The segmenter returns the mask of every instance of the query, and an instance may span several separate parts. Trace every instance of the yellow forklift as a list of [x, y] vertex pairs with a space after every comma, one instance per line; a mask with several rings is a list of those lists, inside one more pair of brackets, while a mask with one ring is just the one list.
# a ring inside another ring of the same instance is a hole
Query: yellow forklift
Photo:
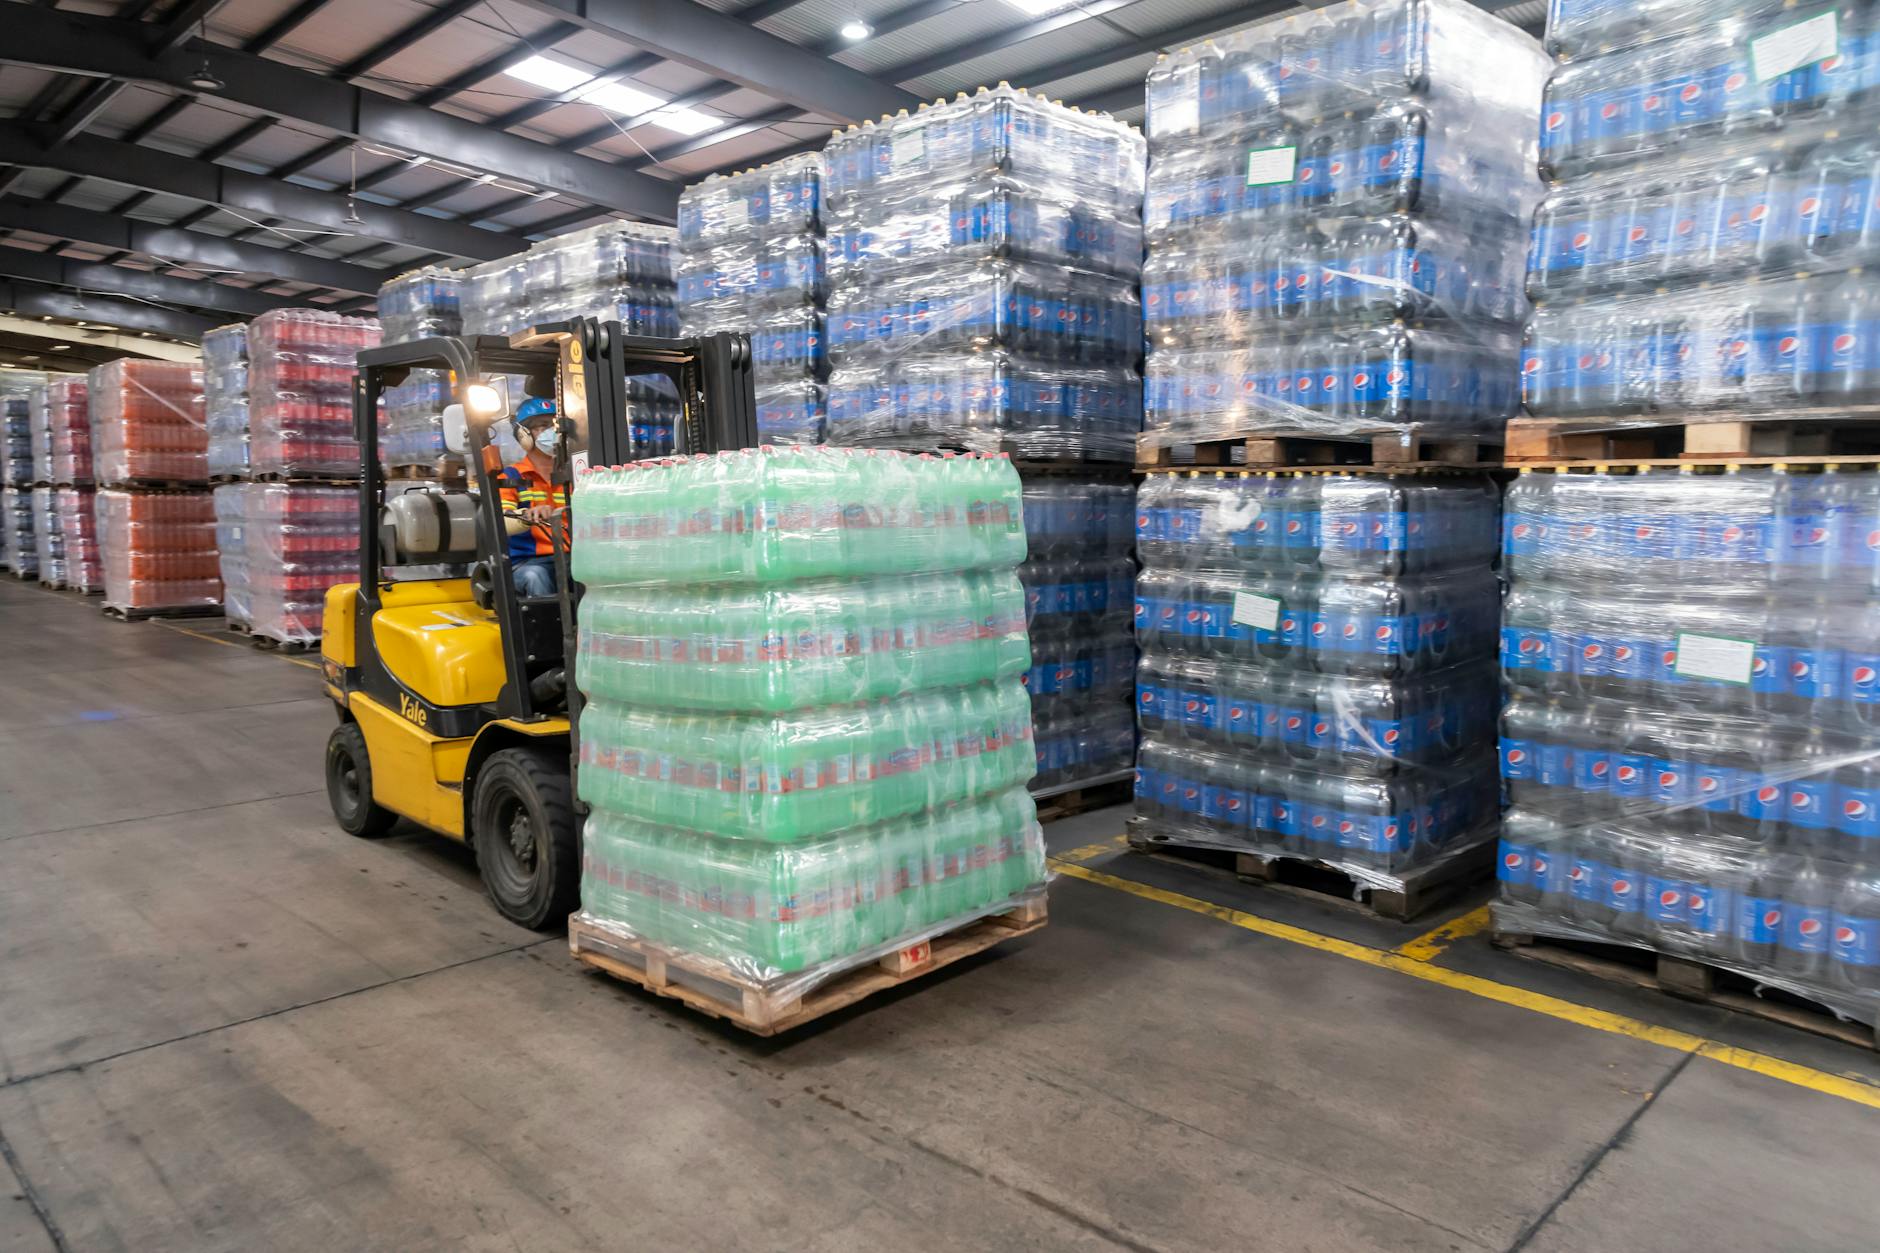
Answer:
[[[488, 894], [502, 915], [531, 930], [555, 927], [578, 905], [581, 809], [574, 789], [581, 701], [572, 679], [580, 589], [572, 582], [562, 525], [550, 525], [558, 593], [538, 598], [519, 595], [512, 580], [509, 538], [497, 484], [502, 470], [496, 431], [526, 396], [554, 398], [559, 434], [550, 480], [567, 487], [587, 464], [610, 465], [630, 460], [629, 400], [652, 379], [665, 378], [679, 398], [676, 451], [711, 452], [757, 444], [749, 341], [742, 334], [666, 339], [627, 335], [618, 323], [581, 319], [533, 328], [516, 336], [431, 338], [360, 353], [353, 417], [361, 451], [359, 579], [326, 594], [322, 682], [340, 717], [324, 754], [327, 791], [336, 821], [349, 834], [369, 838], [387, 835], [400, 817], [472, 847]], [[380, 469], [377, 415], [381, 396], [416, 370], [447, 371], [455, 401], [445, 412], [445, 443], [468, 467], [466, 486], [404, 491]]]

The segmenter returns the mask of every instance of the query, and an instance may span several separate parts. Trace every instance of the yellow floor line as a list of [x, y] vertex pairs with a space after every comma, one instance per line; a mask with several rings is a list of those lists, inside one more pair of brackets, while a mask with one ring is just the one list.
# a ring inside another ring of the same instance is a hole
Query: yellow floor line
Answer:
[[1487, 999], [1597, 1030], [1671, 1048], [1880, 1110], [1880, 1084], [1852, 1075], [1840, 1075], [1727, 1045], [1710, 1039], [1442, 967], [1399, 952], [1391, 952], [1340, 939], [1056, 859], [1053, 867], [1061, 874], [1225, 922], [1248, 931], [1336, 955]]
[[[195, 630], [159, 620], [152, 620], [158, 625], [170, 630], [212, 643], [224, 646], [243, 649], [252, 653], [262, 651], [235, 641], [222, 639]], [[282, 654], [277, 654], [278, 659], [295, 665], [318, 670], [321, 666], [315, 662]]]
[[1127, 834], [1120, 834], [1109, 839], [1057, 854], [1052, 855], [1053, 859], [1073, 863], [1086, 862], [1109, 853], [1119, 851], [1127, 847]]
[[1410, 941], [1398, 946], [1393, 952], [1416, 960], [1431, 961], [1455, 941], [1479, 933], [1490, 925], [1490, 908], [1487, 904], [1451, 920]]

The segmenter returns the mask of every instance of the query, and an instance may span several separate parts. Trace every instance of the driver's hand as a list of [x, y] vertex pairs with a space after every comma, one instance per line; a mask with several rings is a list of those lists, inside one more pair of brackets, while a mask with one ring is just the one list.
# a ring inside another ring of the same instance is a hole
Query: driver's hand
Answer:
[[554, 506], [547, 505], [533, 505], [526, 512], [527, 519], [533, 523], [544, 523], [552, 521], [557, 512]]

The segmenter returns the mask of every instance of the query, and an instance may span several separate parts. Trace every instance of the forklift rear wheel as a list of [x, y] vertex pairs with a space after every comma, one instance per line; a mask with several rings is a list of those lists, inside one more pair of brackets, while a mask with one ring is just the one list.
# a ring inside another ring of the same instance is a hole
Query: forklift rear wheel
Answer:
[[356, 723], [347, 722], [337, 727], [329, 737], [325, 755], [326, 786], [332, 811], [341, 828], [351, 835], [362, 838], [378, 838], [388, 833], [398, 820], [396, 814], [373, 802], [371, 766], [365, 737]]
[[578, 905], [580, 853], [567, 758], [516, 747], [492, 754], [478, 772], [472, 804], [472, 830], [479, 870], [489, 896], [504, 917], [530, 930], [547, 930], [561, 924]]

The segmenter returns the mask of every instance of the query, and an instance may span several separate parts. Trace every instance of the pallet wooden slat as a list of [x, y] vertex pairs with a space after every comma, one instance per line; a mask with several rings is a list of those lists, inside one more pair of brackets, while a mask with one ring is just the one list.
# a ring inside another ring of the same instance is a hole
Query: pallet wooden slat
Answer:
[[1803, 411], [1736, 418], [1667, 415], [1657, 420], [1634, 418], [1517, 419], [1508, 423], [1505, 459], [1510, 466], [1574, 463], [1679, 464], [1713, 461], [1758, 462], [1797, 460], [1837, 460], [1858, 463], [1880, 462], [1880, 410], [1868, 409]]
[[1040, 822], [1050, 822], [1129, 802], [1133, 788], [1133, 771], [1131, 776], [1054, 792], [1037, 800], [1037, 814]]
[[222, 616], [223, 609], [219, 606], [168, 607], [150, 608], [129, 608], [104, 604], [101, 609], [108, 616], [118, 620], [130, 622], [154, 619], [187, 619]]
[[773, 1036], [852, 1005], [878, 992], [913, 981], [1012, 938], [1041, 930], [1048, 921], [1045, 895], [1042, 891], [1004, 912], [974, 920], [954, 930], [840, 972], [807, 991], [772, 990], [750, 982], [716, 960], [667, 950], [646, 942], [624, 938], [575, 916], [569, 923], [569, 948], [576, 960], [761, 1036]]
[[[1415, 470], [1496, 468], [1501, 463], [1501, 441], [1490, 437], [1438, 436], [1399, 432], [1343, 436], [1300, 430], [1244, 431], [1209, 439], [1180, 439], [1163, 432], [1145, 432], [1138, 441], [1137, 470], [1145, 472], [1161, 469], [1242, 469], [1331, 468]], [[1193, 447], [1192, 462], [1176, 462], [1175, 448]]]

